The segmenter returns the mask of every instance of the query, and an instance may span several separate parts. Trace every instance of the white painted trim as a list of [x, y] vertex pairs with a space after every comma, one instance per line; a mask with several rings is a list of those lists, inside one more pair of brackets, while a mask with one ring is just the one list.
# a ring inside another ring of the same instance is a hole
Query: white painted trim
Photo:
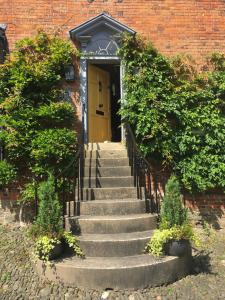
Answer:
[[82, 56], [81, 59], [85, 59], [89, 61], [99, 61], [97, 60], [102, 61], [100, 60], [120, 61], [120, 58], [117, 56], [100, 56], [84, 55], [86, 56]]

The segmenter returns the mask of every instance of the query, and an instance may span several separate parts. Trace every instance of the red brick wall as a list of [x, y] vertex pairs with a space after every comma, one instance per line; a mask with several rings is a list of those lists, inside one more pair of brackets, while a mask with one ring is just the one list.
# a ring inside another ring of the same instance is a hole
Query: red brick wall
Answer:
[[[129, 26], [152, 41], [158, 49], [167, 55], [171, 55], [184, 52], [199, 58], [213, 52], [225, 52], [225, 0], [94, 0], [91, 4], [86, 0], [6, 0], [0, 0], [0, 23], [4, 23], [8, 25], [7, 34], [10, 49], [13, 49], [15, 42], [21, 38], [34, 35], [39, 27], [51, 33], [57, 30], [61, 30], [62, 37], [68, 38], [68, 31], [83, 22], [103, 12], [109, 13], [112, 17]], [[188, 197], [187, 200], [188, 205], [202, 212], [213, 210], [219, 216], [224, 215], [225, 197], [210, 194], [199, 196], [196, 199]], [[78, 97], [78, 84], [70, 86], [74, 92], [74, 103], [79, 110]], [[0, 199], [5, 197], [1, 194]], [[165, 184], [165, 177], [163, 181]]]
[[221, 227], [221, 226], [225, 228], [225, 194], [221, 192], [218, 192], [214, 191], [216, 192], [211, 192], [195, 195], [196, 196], [190, 195], [185, 195], [185, 201], [186, 205], [191, 211], [196, 213], [197, 212], [202, 218], [202, 219], [206, 221], [214, 227], [217, 228]]
[[225, 46], [225, 0], [134, 0], [94, 0], [91, 4], [86, 0], [35, 0], [31, 1], [27, 0], [0, 0], [0, 23], [4, 23], [8, 24], [7, 36], [12, 50], [15, 41], [27, 36], [33, 35], [39, 27], [51, 32], [57, 29], [62, 29], [62, 35], [66, 38], [68, 30], [104, 11], [108, 12], [112, 17], [125, 24], [152, 40], [156, 46], [165, 54], [170, 55], [175, 53], [186, 52], [198, 57], [216, 51], [224, 52]]

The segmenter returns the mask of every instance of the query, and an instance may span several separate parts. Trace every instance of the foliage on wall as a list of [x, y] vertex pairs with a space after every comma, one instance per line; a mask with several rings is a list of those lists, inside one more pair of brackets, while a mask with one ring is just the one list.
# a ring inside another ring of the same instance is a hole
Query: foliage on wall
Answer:
[[[69, 43], [56, 36], [50, 36], [41, 31], [33, 38], [26, 38], [17, 43], [15, 50], [11, 54], [6, 61], [4, 65], [0, 65], [0, 125], [5, 129], [0, 132], [1, 143], [4, 145], [5, 158], [9, 165], [7, 165], [8, 175], [13, 174], [12, 179], [15, 178], [14, 174], [17, 170], [17, 179], [29, 181], [29, 178], [46, 175], [46, 173], [51, 172], [55, 175], [59, 175], [77, 151], [77, 139], [74, 127], [76, 120], [74, 108], [72, 104], [63, 102], [61, 88], [64, 74], [64, 70], [67, 64], [71, 63], [73, 55], [75, 55], [73, 48]], [[11, 165], [13, 166], [13, 172], [8, 170]]]
[[169, 166], [179, 178], [185, 188], [192, 191], [203, 191], [214, 188], [220, 188], [224, 189], [225, 185], [225, 56], [221, 54], [214, 54], [208, 61], [207, 71], [198, 72], [190, 56], [180, 56], [169, 59], [158, 52], [151, 43], [145, 42], [139, 38], [125, 35], [119, 53], [124, 63], [126, 72], [124, 77], [125, 99], [121, 112], [122, 118], [131, 124], [141, 149], [147, 157], [153, 157], [164, 165]]

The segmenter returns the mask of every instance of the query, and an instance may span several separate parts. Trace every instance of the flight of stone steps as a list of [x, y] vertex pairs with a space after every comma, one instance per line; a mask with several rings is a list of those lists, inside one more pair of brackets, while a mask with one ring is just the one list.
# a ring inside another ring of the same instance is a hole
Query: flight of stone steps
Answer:
[[[80, 204], [80, 216], [72, 216], [66, 217], [65, 222], [66, 229], [73, 231], [80, 227], [80, 245], [87, 258], [83, 259], [75, 257], [66, 258], [56, 263], [55, 268], [55, 273], [48, 272], [48, 279], [60, 280], [66, 283], [93, 289], [117, 288], [141, 288], [163, 284], [172, 281], [185, 275], [188, 271], [186, 264], [186, 258], [169, 257], [161, 259], [156, 259], [151, 256], [144, 253], [144, 249], [152, 234], [152, 231], [156, 228], [157, 216], [154, 214], [146, 213], [146, 205], [145, 200], [137, 199], [137, 191], [134, 185], [134, 179], [131, 175], [131, 169], [125, 146], [120, 143], [95, 143], [87, 145], [85, 151], [83, 200]], [[73, 211], [73, 203], [69, 203], [70, 208], [70, 212]]]

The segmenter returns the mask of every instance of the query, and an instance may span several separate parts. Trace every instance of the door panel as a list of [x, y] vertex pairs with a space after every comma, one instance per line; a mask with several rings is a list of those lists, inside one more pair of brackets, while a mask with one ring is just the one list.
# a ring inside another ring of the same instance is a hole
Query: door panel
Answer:
[[110, 73], [92, 65], [89, 65], [88, 72], [88, 122], [89, 142], [98, 142], [111, 141], [111, 118], [110, 95]]

